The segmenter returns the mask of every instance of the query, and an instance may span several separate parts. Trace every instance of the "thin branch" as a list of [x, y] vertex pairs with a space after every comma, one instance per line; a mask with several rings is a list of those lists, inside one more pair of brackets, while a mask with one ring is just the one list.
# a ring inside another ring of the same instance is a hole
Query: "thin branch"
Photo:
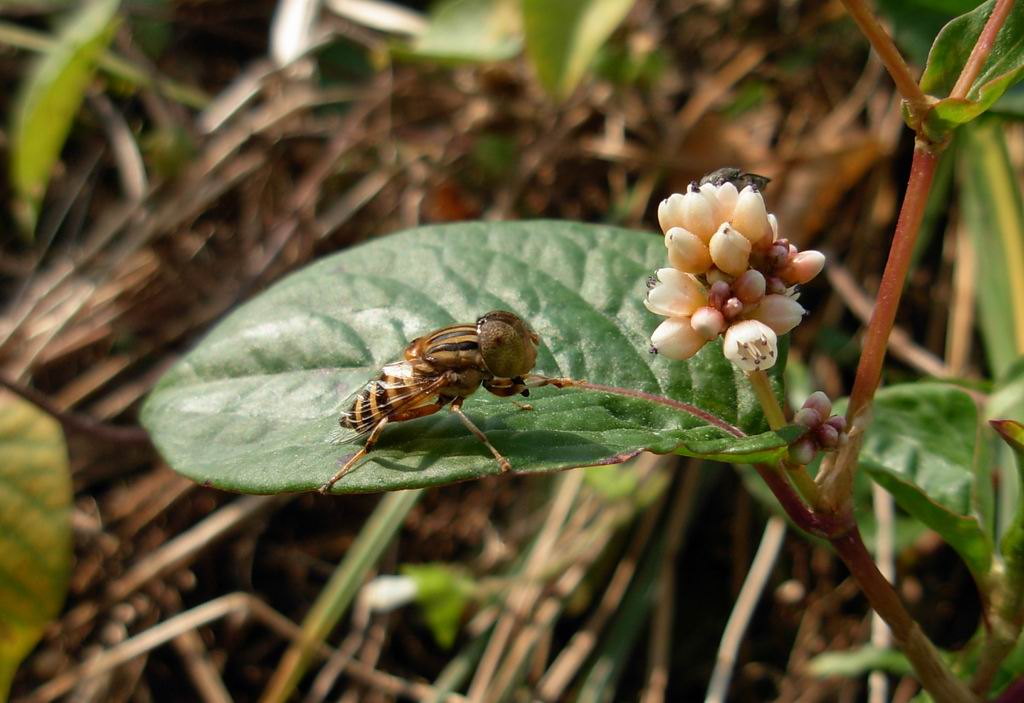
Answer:
[[874, 16], [864, 0], [843, 0], [843, 3], [880, 58], [894, 82], [898, 91], [906, 102], [915, 122], [923, 118], [930, 106], [929, 99], [922, 91], [892, 39]]

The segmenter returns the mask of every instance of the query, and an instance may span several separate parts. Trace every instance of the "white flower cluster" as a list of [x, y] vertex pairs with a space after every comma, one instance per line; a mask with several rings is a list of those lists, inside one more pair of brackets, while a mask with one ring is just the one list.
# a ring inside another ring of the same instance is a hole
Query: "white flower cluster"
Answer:
[[749, 184], [740, 190], [728, 179], [691, 186], [685, 194], [675, 194], [660, 203], [658, 214], [671, 267], [661, 269], [650, 279], [645, 304], [651, 312], [667, 317], [651, 335], [652, 351], [680, 361], [692, 357], [704, 344], [724, 334], [724, 353], [735, 365], [747, 372], [771, 368], [777, 361], [777, 336], [791, 331], [801, 320], [806, 311], [797, 301], [796, 287], [811, 280], [822, 270], [825, 258], [819, 251], [799, 251], [785, 239], [778, 239], [778, 225], [775, 216], [767, 213], [762, 194]]

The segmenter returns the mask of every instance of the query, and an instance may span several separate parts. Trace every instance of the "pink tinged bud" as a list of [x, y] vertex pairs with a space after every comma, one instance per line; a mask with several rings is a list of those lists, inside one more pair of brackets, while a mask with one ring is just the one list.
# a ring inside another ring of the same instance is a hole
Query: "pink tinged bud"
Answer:
[[814, 428], [822, 424], [822, 416], [814, 408], [803, 407], [794, 415], [794, 423], [809, 428]]
[[808, 250], [794, 254], [780, 273], [789, 284], [805, 284], [817, 276], [822, 270], [826, 260], [824, 254], [815, 250]]
[[670, 317], [689, 317], [697, 309], [707, 304], [706, 294], [702, 286], [690, 275], [671, 268], [663, 268], [656, 271], [656, 277], [659, 283], [649, 290], [645, 302], [646, 307], [653, 313]]
[[769, 294], [784, 294], [788, 289], [788, 287], [784, 281], [777, 276], [770, 276], [766, 278], [766, 292]]
[[751, 187], [747, 185], [739, 194], [730, 224], [752, 243], [757, 243], [771, 233], [771, 227], [768, 220], [767, 213], [762, 195]]
[[783, 268], [788, 263], [788, 247], [777, 241], [767, 250], [765, 258], [768, 265], [771, 269], [775, 270]]
[[808, 438], [802, 438], [789, 447], [789, 457], [792, 462], [801, 465], [805, 465], [813, 461], [817, 452], [817, 447], [814, 441]]
[[682, 203], [684, 195], [676, 193], [659, 203], [658, 214], [659, 223], [663, 232], [668, 232], [671, 228], [682, 226], [683, 218], [682, 214], [683, 210]]
[[724, 182], [722, 185], [718, 186], [717, 193], [718, 200], [723, 209], [724, 214], [723, 221], [731, 219], [735, 210], [739, 192], [731, 182]]
[[734, 320], [742, 314], [744, 307], [742, 301], [735, 297], [730, 297], [721, 308], [724, 316], [728, 320]]
[[700, 274], [706, 272], [712, 263], [710, 251], [703, 241], [691, 232], [680, 227], [673, 227], [667, 233], [665, 239], [669, 252], [669, 260], [673, 267], [687, 273]]
[[831, 415], [832, 405], [830, 400], [824, 392], [820, 391], [817, 391], [809, 395], [801, 407], [805, 409], [812, 409], [817, 412], [819, 419], [819, 423]]
[[706, 244], [715, 232], [719, 223], [715, 220], [713, 204], [698, 190], [691, 190], [682, 196], [681, 207], [682, 223], [678, 225], [694, 233]]
[[787, 333], [798, 325], [806, 311], [796, 300], [784, 295], [772, 294], [764, 297], [754, 310], [748, 317], [758, 320], [768, 326], [778, 335]]
[[706, 341], [700, 334], [693, 329], [689, 318], [669, 318], [662, 322], [655, 330], [651, 337], [652, 348], [659, 354], [674, 360], [685, 360], [697, 353]]
[[724, 223], [714, 234], [711, 238], [709, 247], [712, 259], [717, 268], [732, 276], [738, 276], [747, 271], [751, 249], [751, 243], [740, 232]]
[[761, 300], [765, 294], [766, 286], [766, 280], [763, 274], [756, 270], [752, 269], [748, 269], [745, 273], [738, 277], [732, 285], [732, 289], [736, 296], [745, 304], [752, 304]]
[[815, 428], [814, 433], [820, 446], [826, 449], [835, 449], [839, 444], [839, 432], [830, 424], [824, 423]]
[[845, 417], [837, 415], [829, 417], [826, 421], [826, 423], [832, 426], [841, 434], [845, 433], [847, 425]]
[[777, 362], [777, 338], [775, 333], [770, 327], [756, 320], [745, 320], [733, 325], [726, 331], [723, 348], [724, 355], [744, 372], [749, 372], [771, 368]]
[[710, 305], [717, 308], [721, 308], [729, 298], [731, 294], [730, 284], [724, 281], [720, 280], [711, 284], [708, 297]]
[[722, 313], [715, 308], [706, 306], [699, 309], [695, 312], [691, 318], [691, 325], [696, 332], [705, 340], [710, 341], [716, 338], [721, 334], [725, 327], [725, 319]]

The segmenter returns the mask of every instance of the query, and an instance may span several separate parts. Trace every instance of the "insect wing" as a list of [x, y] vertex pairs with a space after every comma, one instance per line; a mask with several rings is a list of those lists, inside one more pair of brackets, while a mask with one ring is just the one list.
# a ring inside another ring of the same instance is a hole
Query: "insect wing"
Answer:
[[357, 404], [364, 403], [372, 396], [375, 400], [372, 404], [373, 412], [355, 427], [338, 426], [330, 435], [329, 441], [334, 444], [344, 444], [352, 442], [369, 434], [380, 419], [393, 417], [399, 411], [422, 400], [432, 398], [445, 383], [446, 379], [442, 376], [417, 373], [413, 364], [408, 361], [400, 361], [389, 364], [382, 368], [380, 377], [369, 382], [349, 396], [342, 405], [345, 409], [342, 414], [342, 418], [354, 418]]

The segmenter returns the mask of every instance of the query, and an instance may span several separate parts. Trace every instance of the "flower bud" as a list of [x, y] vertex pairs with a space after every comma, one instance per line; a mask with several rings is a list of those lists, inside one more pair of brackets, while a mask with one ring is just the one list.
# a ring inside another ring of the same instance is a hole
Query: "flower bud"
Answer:
[[794, 254], [781, 270], [779, 275], [790, 285], [807, 283], [818, 275], [824, 267], [826, 257], [821, 252], [814, 250], [808, 250]]
[[676, 193], [659, 203], [658, 214], [659, 223], [663, 232], [667, 232], [674, 227], [681, 227], [683, 220], [682, 214], [683, 210], [682, 205], [684, 195]]
[[724, 223], [712, 236], [710, 242], [710, 251], [712, 260], [719, 269], [733, 276], [738, 276], [747, 271], [751, 249], [751, 243], [740, 232]]
[[730, 326], [725, 335], [723, 350], [725, 356], [743, 371], [749, 372], [771, 368], [777, 362], [777, 336], [771, 328], [756, 320], [745, 320]]
[[670, 318], [663, 321], [655, 330], [651, 337], [652, 350], [670, 359], [677, 360], [685, 360], [697, 353], [706, 341], [700, 334], [693, 329], [688, 317]]
[[813, 440], [805, 437], [799, 440], [790, 446], [788, 452], [789, 458], [794, 464], [805, 465], [813, 461], [817, 453], [817, 446]]
[[727, 211], [717, 196], [718, 187], [710, 183], [705, 183], [699, 186], [699, 192], [705, 197], [712, 207], [713, 219], [718, 223], [726, 221], [731, 213], [731, 211]]
[[659, 283], [649, 290], [644, 304], [651, 312], [670, 317], [688, 317], [698, 308], [707, 304], [706, 294], [702, 286], [690, 275], [671, 268], [662, 268], [655, 273]]
[[788, 287], [782, 279], [777, 276], [770, 276], [766, 278], [766, 292], [769, 294], [785, 294], [788, 289]]
[[713, 205], [699, 190], [690, 189], [682, 198], [680, 207], [682, 222], [679, 226], [692, 232], [703, 241], [706, 245], [718, 227], [718, 223], [715, 219]]
[[732, 289], [735, 294], [743, 303], [748, 304], [756, 303], [762, 299], [765, 293], [766, 283], [764, 275], [758, 271], [753, 269], [749, 269], [737, 278], [732, 285]]
[[747, 185], [739, 194], [731, 221], [732, 227], [736, 229], [752, 244], [758, 242], [771, 233], [771, 227], [768, 220], [767, 213], [762, 195], [751, 187]]
[[717, 308], [721, 308], [729, 298], [731, 294], [731, 289], [729, 283], [719, 280], [711, 284], [708, 295], [710, 305]]
[[717, 197], [723, 209], [723, 221], [731, 219], [735, 211], [739, 193], [734, 184], [728, 181], [724, 181], [717, 189]]
[[768, 326], [778, 335], [787, 333], [799, 324], [806, 311], [795, 299], [784, 295], [772, 294], [764, 297], [754, 310], [749, 317], [760, 321]]
[[794, 416], [794, 423], [809, 428], [815, 428], [822, 423], [822, 417], [816, 409], [805, 406], [796, 412]]
[[770, 212], [767, 217], [770, 227], [772, 235], [770, 240], [773, 242], [778, 239], [778, 223], [777, 219], [775, 215]]
[[837, 447], [839, 443], [839, 433], [833, 425], [826, 423], [822, 423], [813, 431], [820, 446], [825, 449], [833, 449]]
[[669, 260], [673, 267], [684, 272], [698, 274], [705, 273], [712, 263], [710, 252], [708, 248], [696, 235], [680, 227], [674, 227], [668, 230], [665, 239], [669, 252]]
[[691, 325], [696, 332], [702, 336], [705, 340], [710, 341], [716, 338], [721, 334], [725, 327], [725, 319], [721, 311], [715, 308], [706, 306], [697, 310], [691, 318]]
[[826, 420], [826, 424], [833, 426], [840, 434], [845, 434], [847, 425], [846, 418], [840, 415], [833, 415]]
[[745, 308], [741, 300], [735, 297], [730, 297], [721, 307], [722, 312], [726, 319], [733, 320], [740, 316]]
[[705, 277], [709, 284], [713, 284], [717, 282], [723, 282], [727, 285], [731, 284], [734, 277], [714, 267], [713, 267], [706, 272]]
[[820, 422], [830, 417], [832, 408], [831, 402], [827, 395], [821, 391], [817, 391], [809, 395], [803, 404], [802, 408], [814, 409], [818, 414]]

